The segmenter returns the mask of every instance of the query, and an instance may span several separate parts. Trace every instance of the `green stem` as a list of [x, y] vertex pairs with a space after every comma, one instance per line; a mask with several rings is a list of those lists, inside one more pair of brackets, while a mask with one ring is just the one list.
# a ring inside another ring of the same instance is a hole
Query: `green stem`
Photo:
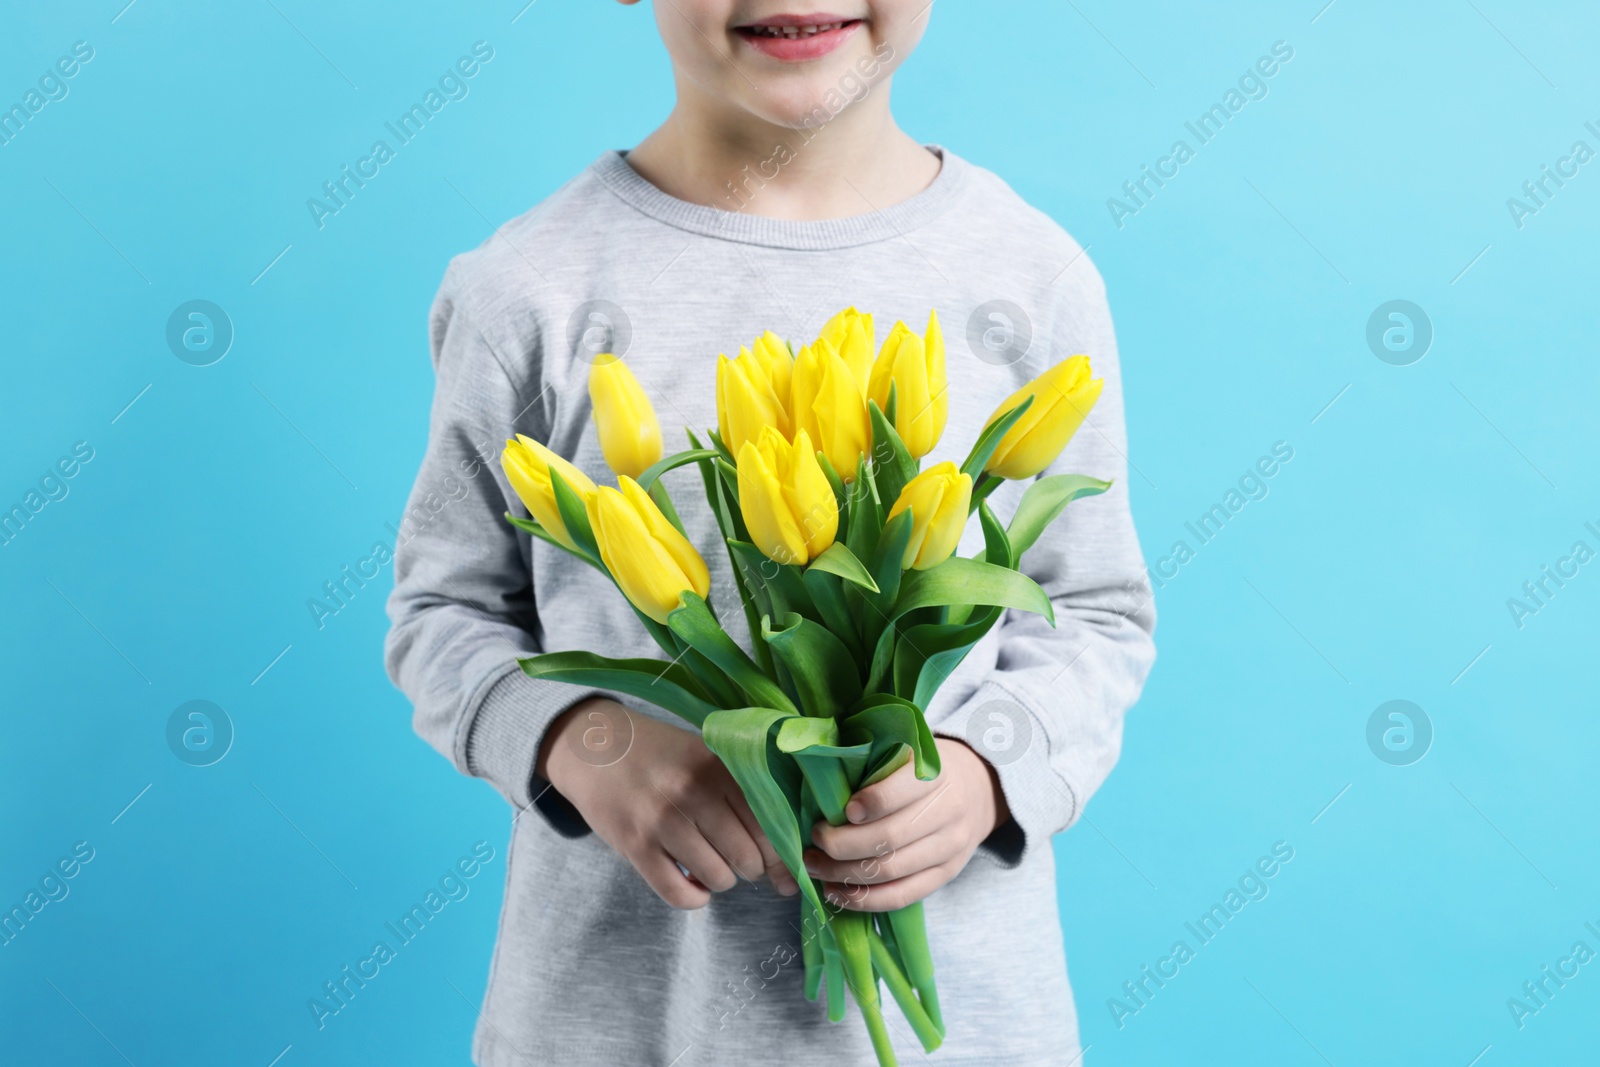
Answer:
[[923, 905], [920, 901], [887, 914], [887, 924], [909, 979], [916, 988], [922, 1008], [941, 1034], [945, 1032], [934, 975], [934, 968], [928, 942]]
[[833, 917], [829, 925], [834, 932], [846, 981], [865, 1021], [880, 1067], [898, 1067], [882, 1013], [873, 963], [873, 935], [870, 915], [861, 912], [841, 911]]
[[885, 983], [927, 1052], [933, 1052], [943, 1041], [943, 1032], [932, 1020], [919, 1002], [911, 984], [881, 937], [869, 927], [868, 936], [872, 964]]

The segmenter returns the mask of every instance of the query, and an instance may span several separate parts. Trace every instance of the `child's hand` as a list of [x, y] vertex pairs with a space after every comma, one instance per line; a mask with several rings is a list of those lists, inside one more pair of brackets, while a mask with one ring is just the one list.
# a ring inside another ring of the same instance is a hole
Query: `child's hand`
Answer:
[[929, 783], [917, 780], [909, 763], [883, 780], [858, 792], [846, 808], [848, 823], [837, 828], [819, 821], [811, 834], [816, 848], [806, 850], [805, 859], [812, 876], [822, 881], [830, 902], [857, 911], [879, 912], [897, 909], [925, 898], [963, 870], [974, 850], [1010, 815], [997, 778], [991, 766], [962, 742], [939, 736], [936, 740], [942, 763], [941, 775]]
[[[765, 872], [776, 889], [786, 897], [797, 892], [797, 884], [777, 856], [731, 775], [698, 735], [641, 714], [632, 714], [613, 701], [593, 697], [569, 709], [548, 728], [538, 756], [537, 772], [573, 804], [593, 831], [629, 862], [666, 903], [683, 910], [707, 905], [711, 892], [732, 889], [740, 877], [753, 882]], [[631, 721], [632, 741], [625, 755], [615, 761], [588, 758], [581, 739], [598, 722], [615, 724], [622, 715]], [[692, 877], [682, 874], [680, 862]]]

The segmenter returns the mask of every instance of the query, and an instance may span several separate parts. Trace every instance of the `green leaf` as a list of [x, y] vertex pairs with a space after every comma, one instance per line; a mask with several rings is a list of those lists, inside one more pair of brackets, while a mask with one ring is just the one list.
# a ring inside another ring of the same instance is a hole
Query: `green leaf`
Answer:
[[[705, 745], [720, 758], [740, 787], [747, 802], [780, 859], [790, 871], [808, 901], [822, 917], [829, 915], [804, 865], [800, 810], [801, 775], [795, 763], [777, 751], [771, 735], [791, 713], [762, 707], [717, 710], [707, 716], [701, 728]], [[809, 825], [804, 840], [809, 841]]]
[[850, 550], [844, 543], [836, 541], [811, 561], [807, 570], [814, 569], [834, 574], [874, 593], [880, 592], [880, 587], [865, 566]]
[[[695, 447], [665, 457], [645, 470], [636, 480], [641, 487], [647, 490], [665, 473], [693, 462], [717, 457], [720, 453], [714, 450]], [[693, 432], [685, 430], [691, 441], [695, 441]]]
[[721, 482], [725, 489], [733, 510], [739, 512], [740, 507], [737, 470], [735, 465], [719, 457], [711, 461], [714, 465], [720, 477]]
[[736, 459], [716, 430], [708, 429], [706, 433], [708, 438], [719, 455], [730, 464], [734, 464]]
[[980, 523], [985, 539], [984, 561], [992, 564], [1016, 569], [1017, 553], [1014, 549], [1006, 529], [987, 502], [982, 502], [979, 507]]
[[553, 493], [562, 522], [580, 551], [586, 553], [593, 561], [600, 562], [601, 558], [583, 501], [555, 468], [549, 470]]
[[822, 812], [831, 825], [842, 825], [845, 821], [844, 809], [870, 757], [870, 745], [865, 743], [849, 746], [840, 746], [838, 724], [831, 718], [794, 717], [784, 721], [778, 730], [776, 744], [779, 751], [791, 755], [799, 765]]
[[559, 540], [535, 520], [518, 517], [506, 512], [505, 517], [510, 524], [519, 529], [550, 544], [598, 569], [609, 578], [609, 574], [599, 562], [568, 546]]
[[890, 421], [874, 401], [868, 400], [868, 406], [873, 436], [872, 455], [872, 473], [880, 503], [886, 508], [891, 507], [899, 498], [902, 489], [917, 473], [917, 462], [911, 455]]
[[870, 568], [880, 592], [873, 599], [880, 609], [886, 611], [898, 596], [903, 579], [904, 555], [912, 534], [913, 516], [909, 507], [885, 525], [873, 556]]
[[895, 643], [897, 639], [897, 628], [891, 623], [884, 627], [876, 640], [865, 689], [868, 694], [881, 692], [886, 684], [892, 684], [891, 673], [894, 657]]
[[984, 473], [979, 475], [973, 486], [969, 507], [969, 514], [1001, 485], [1005, 482], [1006, 479]]
[[916, 777], [924, 781], [932, 780], [940, 773], [941, 761], [934, 739], [920, 708], [908, 700], [889, 694], [877, 694], [863, 698], [853, 713], [840, 722], [840, 737], [848, 746], [868, 742], [872, 748], [863, 785], [880, 779], [885, 769], [905, 757], [904, 749], [909, 750]]
[[1105, 492], [1114, 483], [1079, 474], [1060, 474], [1037, 479], [1026, 491], [1012, 519], [1007, 531], [1012, 548], [1014, 562], [1019, 560], [1072, 500]]
[[656, 483], [648, 488], [647, 493], [663, 515], [676, 530], [687, 538], [687, 533], [664, 484]]
[[[760, 616], [771, 608], [763, 592], [752, 589], [739, 557], [729, 548], [728, 553], [736, 585], [749, 632], [756, 647], [757, 664], [764, 670], [771, 670], [770, 652], [754, 640], [754, 635], [759, 633]], [[724, 538], [735, 537], [742, 531], [742, 517], [736, 517], [729, 508], [710, 458], [702, 458], [697, 464], [701, 474], [708, 502]], [[689, 440], [696, 450], [704, 451], [692, 431], [686, 431]]]
[[842, 480], [824, 452], [817, 450], [816, 454], [819, 464], [833, 491], [842, 517], [847, 501], [846, 490]]
[[[995, 565], [1016, 569], [1016, 562], [1004, 527], [986, 502], [979, 502], [980, 523], [985, 537], [985, 549], [978, 558]], [[964, 623], [970, 618], [974, 609], [973, 605], [956, 605], [946, 609], [945, 623]]]
[[[816, 612], [798, 567], [769, 560], [755, 545], [743, 540], [729, 540], [728, 547], [744, 564], [747, 578], [752, 588], [763, 590], [770, 604], [770, 614], [778, 615], [788, 612], [796, 612], [815, 618]], [[752, 632], [753, 637], [761, 631], [758, 625]]]
[[620, 692], [650, 702], [698, 726], [717, 708], [707, 701], [699, 684], [690, 672], [680, 664], [651, 659], [614, 659], [583, 651], [568, 651], [543, 654], [517, 660], [523, 671], [528, 677]]
[[858, 465], [855, 479], [847, 488], [847, 510], [848, 524], [845, 538], [847, 546], [858, 559], [871, 559], [876, 548], [883, 521], [881, 509], [872, 480], [869, 475], [865, 456]]
[[976, 481], [1004, 435], [1032, 404], [1034, 398], [1030, 396], [990, 424], [979, 437], [960, 469]]
[[703, 655], [720, 669], [754, 704], [794, 714], [798, 711], [779, 685], [759, 668], [746, 652], [721, 628], [704, 600], [692, 591], [684, 591], [680, 597], [680, 606], [668, 614], [668, 627], [689, 646]]
[[801, 575], [806, 590], [824, 625], [846, 645], [853, 659], [860, 661], [864, 655], [857, 623], [852, 615], [842, 588], [842, 580], [836, 575], [808, 567]]
[[988, 607], [964, 622], [916, 625], [903, 631], [897, 642], [894, 666], [894, 692], [925, 708], [936, 692], [975, 645], [1001, 617], [1003, 608]]
[[1001, 566], [956, 556], [928, 570], [907, 572], [892, 613], [896, 618], [919, 608], [952, 605], [990, 605], [1028, 611], [1044, 616], [1054, 625], [1053, 606], [1043, 590], [1031, 578]]
[[824, 626], [793, 612], [763, 620], [761, 637], [789, 670], [795, 682], [802, 711], [809, 716], [824, 716], [830, 719], [841, 714], [860, 698], [862, 691], [859, 672], [853, 657], [840, 639]]

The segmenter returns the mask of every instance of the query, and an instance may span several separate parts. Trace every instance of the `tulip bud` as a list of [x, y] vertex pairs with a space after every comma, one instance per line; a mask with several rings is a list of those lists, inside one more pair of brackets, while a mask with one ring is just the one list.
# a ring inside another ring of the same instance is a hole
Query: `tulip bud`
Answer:
[[[757, 441], [764, 426], [774, 426], [787, 437], [791, 431], [788, 404], [792, 363], [782, 342], [769, 333], [756, 341], [757, 351], [742, 347], [737, 358], [731, 360], [719, 353], [716, 377], [716, 397], [719, 433], [725, 447], [737, 458], [745, 443]], [[781, 354], [773, 348], [774, 341]]]
[[792, 386], [795, 430], [804, 430], [843, 481], [854, 480], [860, 457], [869, 450], [871, 441], [870, 422], [863, 395], [852, 372], [829, 342], [819, 339], [814, 345], [803, 348], [795, 361]]
[[791, 394], [791, 381], [794, 358], [787, 343], [771, 331], [767, 331], [752, 343], [751, 352], [767, 375], [774, 396], [778, 399], [780, 407], [787, 410]]
[[872, 315], [858, 312], [853, 306], [836, 313], [823, 327], [819, 339], [826, 340], [839, 354], [849, 368], [858, 386], [865, 395], [872, 366], [875, 343], [875, 330]]
[[800, 429], [792, 445], [774, 427], [765, 428], [757, 443], [746, 442], [738, 455], [737, 467], [740, 508], [753, 542], [767, 557], [781, 564], [806, 565], [834, 542], [839, 522], [838, 504], [807, 433]]
[[944, 343], [935, 312], [931, 312], [925, 337], [919, 338], [901, 322], [896, 322], [873, 366], [867, 395], [887, 412], [891, 382], [896, 396], [895, 429], [913, 457], [919, 458], [931, 451], [941, 437], [947, 421], [948, 402]]
[[999, 406], [986, 423], [986, 427], [1029, 396], [1034, 398], [1032, 405], [1004, 435], [985, 466], [985, 473], [1018, 481], [1034, 476], [1053, 463], [1080, 426], [1100, 395], [1104, 381], [1092, 378], [1088, 356], [1075, 355], [1057, 364], [1021, 388]]
[[912, 511], [912, 531], [902, 563], [904, 569], [928, 570], [949, 558], [956, 549], [969, 515], [972, 484], [970, 476], [959, 471], [954, 463], [946, 461], [923, 471], [907, 483], [887, 516], [891, 520], [907, 509]]
[[577, 548], [567, 530], [556, 503], [549, 471], [555, 470], [580, 499], [587, 502], [597, 490], [594, 483], [580, 470], [536, 441], [518, 433], [516, 440], [508, 440], [501, 456], [502, 467], [514, 491], [535, 520], [549, 533], [568, 548]]
[[606, 462], [618, 474], [636, 478], [662, 457], [663, 450], [661, 430], [653, 407], [636, 377], [620, 358], [610, 355], [600, 355], [593, 364], [589, 376], [589, 389], [598, 436]]
[[705, 598], [710, 588], [709, 572], [703, 559], [689, 541], [668, 521], [650, 497], [631, 477], [619, 476], [620, 491], [606, 487], [597, 488], [587, 501], [587, 512], [602, 560], [626, 597], [643, 613], [658, 623], [665, 623], [667, 615], [678, 607], [680, 595], [689, 590]]

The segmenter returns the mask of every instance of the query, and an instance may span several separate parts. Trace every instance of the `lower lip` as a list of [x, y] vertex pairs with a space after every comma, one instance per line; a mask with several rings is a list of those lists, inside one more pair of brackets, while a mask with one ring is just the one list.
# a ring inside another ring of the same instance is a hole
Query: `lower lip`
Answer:
[[857, 21], [847, 23], [840, 28], [800, 37], [768, 36], [739, 31], [739, 37], [754, 49], [771, 58], [786, 62], [800, 62], [817, 59], [836, 50], [860, 28], [861, 23]]

